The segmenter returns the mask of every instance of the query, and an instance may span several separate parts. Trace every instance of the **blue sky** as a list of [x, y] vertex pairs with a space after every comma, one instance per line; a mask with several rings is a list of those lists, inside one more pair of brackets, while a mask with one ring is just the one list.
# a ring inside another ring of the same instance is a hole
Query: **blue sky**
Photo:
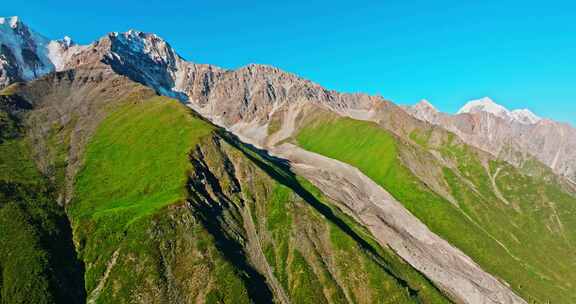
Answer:
[[108, 1], [28, 1], [5, 1], [0, 10], [2, 16], [18, 15], [35, 30], [51, 38], [68, 35], [80, 43], [88, 43], [110, 31], [125, 31], [131, 28], [156, 33], [165, 38], [185, 59], [232, 68], [251, 63], [271, 64], [314, 81], [328, 88], [348, 92], [363, 92], [380, 95], [397, 103], [410, 104], [426, 98], [443, 111], [454, 112], [467, 100], [487, 96], [509, 108], [528, 108], [540, 115], [576, 125], [576, 5], [568, 1], [419, 1], [415, 0], [393, 1], [249, 1]]

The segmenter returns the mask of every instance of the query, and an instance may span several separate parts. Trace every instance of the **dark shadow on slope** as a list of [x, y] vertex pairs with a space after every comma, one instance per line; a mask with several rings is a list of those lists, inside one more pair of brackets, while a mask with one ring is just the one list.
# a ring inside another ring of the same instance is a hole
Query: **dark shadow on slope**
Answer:
[[85, 271], [85, 266], [83, 261], [79, 259], [73, 241], [73, 236], [70, 222], [67, 216], [58, 216], [55, 220], [59, 229], [59, 235], [44, 240], [46, 246], [51, 253], [52, 257], [52, 264], [55, 269], [58, 279], [58, 288], [61, 299], [60, 303], [85, 303], [87, 298], [84, 279]]
[[[57, 191], [48, 178], [34, 175], [30, 176], [16, 178], [9, 172], [2, 172], [3, 178], [0, 182], [0, 213], [9, 210], [5, 215], [0, 231], [1, 248], [11, 254], [0, 257], [0, 269], [16, 270], [5, 274], [0, 279], [0, 290], [5, 282], [14, 282], [16, 278], [22, 286], [10, 290], [11, 294], [5, 291], [4, 298], [15, 299], [19, 298], [40, 300], [48, 302], [53, 300], [59, 303], [86, 303], [86, 294], [84, 280], [84, 264], [77, 257], [73, 242], [71, 225], [62, 206], [57, 204]], [[0, 145], [8, 141], [23, 141], [24, 128], [23, 123], [23, 115], [34, 107], [19, 95], [0, 95]], [[34, 292], [41, 278], [46, 280], [49, 286], [45, 294], [37, 293], [34, 298], [30, 293]], [[23, 155], [4, 155], [3, 162], [19, 169], [17, 159]], [[4, 231], [16, 227], [24, 228], [10, 234], [1, 235]], [[42, 255], [42, 259], [35, 258], [34, 254]]]
[[[397, 283], [408, 291], [411, 297], [420, 302], [418, 295], [419, 290], [413, 288], [406, 280], [402, 278], [391, 269], [384, 257], [381, 256], [376, 249], [351, 228], [348, 224], [335, 214], [332, 209], [320, 201], [300, 184], [295, 175], [290, 169], [289, 161], [271, 155], [266, 151], [258, 148], [252, 145], [241, 142], [235, 135], [225, 131], [220, 131], [220, 136], [225, 139], [228, 143], [235, 147], [240, 151], [255, 164], [275, 180], [285, 186], [290, 188], [304, 200], [335, 225], [350, 237], [355, 240], [362, 250], [367, 253], [378, 266], [397, 281]], [[261, 159], [246, 151], [247, 149], [273, 164], [271, 165]], [[429, 281], [432, 287], [434, 285]]]
[[[4, 260], [0, 259], [0, 264], [16, 266], [21, 272], [11, 274], [23, 278], [30, 279], [29, 284], [34, 284], [37, 276], [33, 267], [39, 267], [43, 270], [39, 275], [45, 278], [49, 283], [49, 297], [57, 303], [65, 303], [78, 304], [86, 302], [86, 294], [84, 280], [84, 264], [77, 257], [72, 238], [72, 232], [70, 223], [62, 207], [57, 204], [53, 189], [45, 184], [26, 184], [2, 181], [0, 185], [0, 212], [4, 206], [12, 205], [13, 209], [17, 210], [19, 217], [15, 220], [25, 221], [26, 228], [21, 231], [21, 235], [4, 236], [6, 249], [14, 255]], [[47, 259], [46, 264], [36, 260], [30, 261], [20, 255], [25, 255], [29, 247], [41, 252]], [[28, 244], [23, 244], [19, 241], [23, 235], [31, 236], [23, 239], [35, 239], [34, 243]], [[9, 218], [5, 218], [5, 225], [20, 225]], [[13, 265], [23, 259], [33, 265]], [[21, 297], [27, 297], [26, 293], [12, 296]]]
[[[243, 281], [249, 296], [254, 303], [273, 303], [274, 296], [266, 282], [266, 278], [250, 265], [246, 257], [239, 235], [235, 236], [233, 231], [230, 226], [225, 223], [224, 216], [225, 210], [231, 210], [236, 207], [223, 194], [218, 180], [201, 160], [193, 158], [191, 160], [196, 175], [189, 179], [188, 185], [189, 193], [189, 200], [193, 207], [193, 212], [207, 230], [214, 238], [216, 247], [224, 256], [229, 262], [233, 264], [239, 276]], [[206, 188], [208, 183], [214, 194], [218, 196], [218, 201], [213, 200]]]

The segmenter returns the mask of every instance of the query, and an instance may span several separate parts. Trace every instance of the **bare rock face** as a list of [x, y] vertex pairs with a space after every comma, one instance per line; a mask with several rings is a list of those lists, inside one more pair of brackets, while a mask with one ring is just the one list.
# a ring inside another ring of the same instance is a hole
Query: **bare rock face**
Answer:
[[99, 62], [108, 65], [117, 73], [154, 89], [158, 93], [185, 101], [189, 97], [184, 92], [191, 89], [191, 84], [196, 84], [201, 81], [209, 82], [214, 73], [218, 73], [220, 69], [206, 65], [199, 65], [187, 62], [183, 59], [172, 49], [170, 45], [156, 35], [131, 30], [124, 33], [113, 32], [87, 46], [80, 52], [76, 53], [68, 59], [64, 66], [68, 69], [75, 68], [80, 66]]
[[490, 153], [517, 166], [521, 166], [528, 160], [533, 157], [551, 168], [554, 172], [576, 182], [576, 129], [567, 124], [539, 118], [528, 110], [518, 110], [510, 111], [486, 98], [480, 100], [468, 102], [456, 115], [441, 113], [418, 105], [404, 108], [414, 117], [445, 128], [455, 133], [467, 143]]
[[423, 99], [418, 103], [411, 108], [414, 113], [414, 116], [421, 118], [422, 120], [429, 121], [434, 120], [435, 118], [439, 113], [437, 109], [427, 100]]
[[308, 104], [321, 106], [342, 115], [364, 120], [372, 118], [377, 110], [389, 102], [380, 97], [363, 94], [345, 94], [326, 89], [315, 83], [271, 66], [253, 64], [234, 70], [229, 70], [210, 78], [211, 82], [207, 88], [193, 90], [197, 85], [190, 85], [188, 104], [193, 109], [220, 125], [233, 130], [241, 136], [244, 131], [253, 139], [264, 140], [268, 126], [275, 114], [298, 104]]

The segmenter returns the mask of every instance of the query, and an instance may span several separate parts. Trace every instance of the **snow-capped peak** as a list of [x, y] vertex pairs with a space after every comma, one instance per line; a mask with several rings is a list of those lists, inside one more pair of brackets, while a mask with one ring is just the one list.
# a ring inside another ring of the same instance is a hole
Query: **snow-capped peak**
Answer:
[[145, 54], [157, 62], [161, 62], [169, 64], [173, 62], [177, 56], [171, 47], [161, 38], [155, 34], [147, 33], [131, 29], [124, 33], [119, 33], [115, 32], [111, 34], [112, 37], [135, 53]]
[[[178, 55], [167, 42], [157, 35], [152, 33], [147, 33], [131, 29], [126, 32], [114, 32], [109, 34], [108, 38], [111, 42], [110, 53], [105, 57], [105, 62], [118, 68], [131, 70], [133, 79], [152, 87], [162, 94], [184, 100], [188, 98], [184, 95], [185, 79], [187, 79], [191, 64], [187, 62]], [[159, 67], [162, 67], [161, 73]]]
[[496, 103], [489, 97], [485, 97], [480, 99], [474, 100], [468, 102], [459, 110], [457, 114], [467, 113], [486, 112], [491, 113], [497, 116], [504, 118], [509, 118], [510, 112], [504, 107]]
[[525, 124], [533, 124], [537, 123], [543, 119], [539, 117], [529, 110], [527, 109], [517, 109], [519, 110], [514, 110], [510, 112], [511, 115], [515, 120]]
[[490, 113], [506, 120], [510, 121], [514, 121], [525, 124], [534, 124], [540, 121], [541, 118], [537, 116], [529, 110], [525, 109], [513, 110], [512, 112], [503, 106], [496, 103], [489, 97], [485, 97], [480, 99], [470, 101], [463, 106], [456, 114], [470, 113], [474, 113], [483, 112]]
[[74, 44], [73, 40], [68, 36], [64, 36], [63, 39], [61, 39], [62, 44], [66, 47], [69, 47]]
[[0, 27], [0, 43], [5, 46], [4, 52], [16, 59], [16, 67], [19, 71], [19, 79], [29, 80], [45, 74], [52, 70], [52, 65], [46, 55], [46, 46], [49, 42], [48, 39], [34, 32], [24, 25], [18, 17], [9, 17], [7, 18], [0, 18], [0, 24], [4, 25]]
[[15, 27], [17, 26], [20, 21], [19, 17], [18, 16], [14, 16], [10, 18], [10, 26], [14, 28]]
[[[0, 68], [0, 87], [15, 81], [26, 81], [34, 79], [64, 67], [64, 62], [75, 52], [81, 50], [81, 46], [75, 46], [70, 37], [65, 37], [60, 40], [51, 40], [37, 33], [28, 27], [22, 21], [19, 17], [0, 17], [0, 43], [3, 47], [0, 52], [4, 57], [0, 58], [0, 62], [4, 65]], [[5, 58], [13, 58], [13, 60], [8, 60]]]

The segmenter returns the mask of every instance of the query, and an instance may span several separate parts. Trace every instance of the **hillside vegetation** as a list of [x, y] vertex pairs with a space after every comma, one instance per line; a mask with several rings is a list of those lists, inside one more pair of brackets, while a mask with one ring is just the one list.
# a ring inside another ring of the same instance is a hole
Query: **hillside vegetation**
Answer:
[[0, 303], [81, 303], [84, 296], [82, 266], [76, 257], [72, 243], [71, 232], [63, 208], [57, 204], [56, 192], [52, 183], [38, 171], [31, 157], [29, 144], [23, 125], [23, 114], [28, 108], [22, 106], [20, 99], [5, 92], [0, 98], [0, 251]]
[[126, 302], [130, 300], [148, 299], [155, 303], [203, 301], [210, 303], [276, 302], [308, 303], [312, 300], [317, 303], [413, 303], [417, 302], [438, 303], [447, 302], [443, 295], [423, 277], [389, 250], [379, 247], [365, 230], [331, 207], [319, 191], [274, 162], [260, 156], [260, 152], [246, 147], [230, 135], [213, 127], [196, 116], [185, 107], [167, 98], [157, 97], [137, 103], [128, 103], [115, 109], [100, 125], [86, 148], [85, 163], [76, 180], [76, 199], [71, 203], [70, 212], [80, 255], [86, 266], [86, 287], [89, 303]]
[[[472, 150], [462, 144], [456, 144], [450, 135], [440, 147], [428, 147], [426, 131], [410, 136], [417, 139], [414, 144], [402, 141], [375, 123], [327, 116], [323, 119], [317, 119], [303, 127], [296, 136], [297, 143], [303, 148], [350, 164], [358, 168], [389, 192], [432, 230], [468, 254], [485, 269], [510, 283], [512, 288], [525, 298], [535, 302], [572, 303], [576, 300], [573, 290], [576, 279], [570, 266], [576, 261], [574, 251], [566, 248], [574, 248], [575, 222], [571, 218], [576, 210], [576, 198], [565, 192], [551, 180], [523, 175], [513, 167], [497, 161], [486, 163]], [[404, 163], [401, 151], [412, 151], [416, 155], [428, 154], [425, 149], [435, 150], [445, 159], [444, 166], [439, 161], [427, 160], [426, 164], [433, 169], [441, 169], [444, 174], [445, 193], [450, 193], [455, 203], [433, 191]]]

